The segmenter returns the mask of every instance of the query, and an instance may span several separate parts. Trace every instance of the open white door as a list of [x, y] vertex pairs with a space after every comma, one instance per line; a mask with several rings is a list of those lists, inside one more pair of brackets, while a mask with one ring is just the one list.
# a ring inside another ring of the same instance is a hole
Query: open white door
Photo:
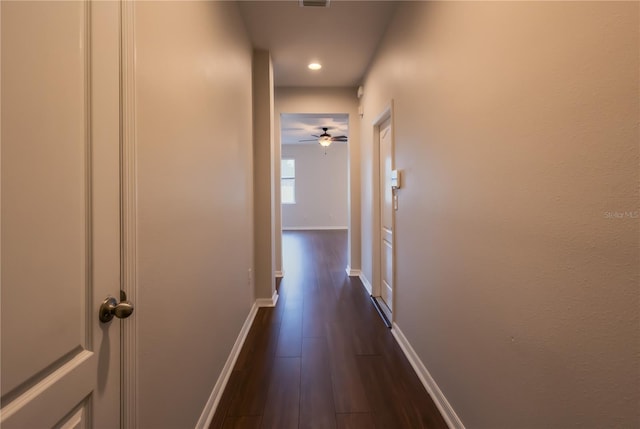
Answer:
[[391, 128], [391, 120], [387, 118], [379, 127], [379, 172], [380, 182], [379, 186], [380, 194], [380, 216], [381, 260], [380, 269], [381, 289], [380, 291], [382, 299], [386, 307], [387, 318], [393, 310], [394, 256], [393, 245], [394, 241], [393, 212], [393, 196], [391, 184], [391, 173], [393, 166], [392, 135]]
[[119, 298], [120, 280], [120, 209], [119, 182], [120, 95], [119, 82], [120, 4], [116, 2], [4, 2], [0, 3], [1, 23], [1, 373], [1, 395], [0, 426], [4, 428], [84, 428], [95, 427], [116, 428], [120, 426], [120, 322], [117, 318], [102, 324], [98, 319], [99, 306], [108, 294]]

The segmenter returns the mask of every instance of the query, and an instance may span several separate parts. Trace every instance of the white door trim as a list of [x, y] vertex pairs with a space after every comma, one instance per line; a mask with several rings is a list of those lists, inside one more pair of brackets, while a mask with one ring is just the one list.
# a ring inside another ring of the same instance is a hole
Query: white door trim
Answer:
[[138, 427], [137, 403], [138, 389], [137, 350], [137, 320], [140, 302], [138, 293], [137, 270], [137, 157], [136, 134], [135, 62], [135, 1], [121, 0], [121, 116], [122, 120], [121, 139], [121, 228], [122, 288], [127, 294], [128, 298], [138, 309], [121, 325], [123, 329], [121, 399], [121, 427], [125, 429]]
[[[373, 132], [372, 183], [372, 247], [372, 278], [371, 295], [374, 297], [381, 297], [381, 250], [380, 246], [381, 238], [381, 220], [380, 213], [381, 209], [380, 192], [380, 126], [388, 119], [391, 126], [391, 149], [393, 156], [392, 169], [395, 168], [395, 134], [394, 111], [394, 102], [392, 98], [372, 122]], [[392, 323], [396, 318], [395, 300], [396, 281], [396, 277], [395, 273], [396, 269], [395, 228], [395, 211], [392, 211], [392, 223], [394, 232], [393, 237], [393, 280], [394, 286], [392, 290]]]

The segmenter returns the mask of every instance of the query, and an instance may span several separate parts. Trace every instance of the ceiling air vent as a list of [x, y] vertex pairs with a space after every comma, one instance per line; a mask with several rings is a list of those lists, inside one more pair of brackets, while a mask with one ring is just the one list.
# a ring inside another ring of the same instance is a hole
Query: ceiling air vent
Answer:
[[300, 7], [329, 7], [330, 0], [299, 0]]

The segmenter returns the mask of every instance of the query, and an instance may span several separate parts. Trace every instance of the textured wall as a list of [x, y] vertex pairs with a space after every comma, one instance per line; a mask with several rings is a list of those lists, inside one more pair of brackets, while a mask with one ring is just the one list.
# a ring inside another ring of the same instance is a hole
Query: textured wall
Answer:
[[282, 145], [282, 158], [291, 158], [296, 160], [296, 177], [295, 184], [296, 204], [282, 204], [282, 228], [298, 228], [329, 227], [346, 228], [348, 223], [348, 201], [347, 197], [348, 183], [347, 173], [348, 161], [348, 146], [344, 143], [334, 143], [326, 149], [315, 143], [310, 144], [288, 144]]
[[251, 50], [236, 4], [229, 2], [137, 2], [136, 9], [137, 92], [139, 247], [139, 301], [135, 304], [138, 320], [139, 428], [181, 428], [194, 427], [217, 380], [251, 306], [253, 293], [247, 282], [247, 270], [251, 267], [253, 245]]
[[400, 6], [366, 78], [362, 135], [363, 185], [363, 266], [366, 277], [374, 278], [371, 235], [372, 120], [392, 98], [395, 106], [396, 165], [405, 172], [396, 219], [397, 255], [396, 320], [467, 428], [591, 428], [640, 426], [639, 327], [639, 249], [638, 140], [639, 3], [631, 2], [410, 2]]

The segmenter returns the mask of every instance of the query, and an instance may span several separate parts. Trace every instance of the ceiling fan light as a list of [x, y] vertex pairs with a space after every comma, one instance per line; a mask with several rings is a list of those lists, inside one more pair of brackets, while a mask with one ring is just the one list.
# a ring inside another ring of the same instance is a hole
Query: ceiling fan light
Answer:
[[331, 138], [326, 136], [322, 136], [318, 141], [320, 145], [324, 147], [328, 147], [332, 142]]
[[322, 67], [322, 65], [314, 62], [309, 64], [308, 67], [311, 70], [320, 70]]

